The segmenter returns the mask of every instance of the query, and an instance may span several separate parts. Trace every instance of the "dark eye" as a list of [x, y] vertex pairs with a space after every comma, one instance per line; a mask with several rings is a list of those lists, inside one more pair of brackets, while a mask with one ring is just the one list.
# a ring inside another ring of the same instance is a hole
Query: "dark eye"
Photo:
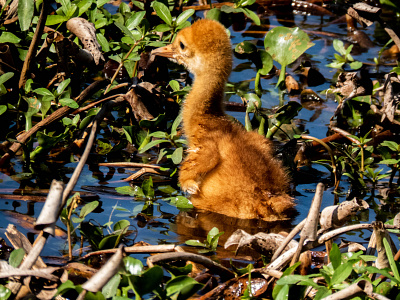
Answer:
[[180, 47], [183, 51], [185, 49], [185, 45], [181, 42], [180, 43]]

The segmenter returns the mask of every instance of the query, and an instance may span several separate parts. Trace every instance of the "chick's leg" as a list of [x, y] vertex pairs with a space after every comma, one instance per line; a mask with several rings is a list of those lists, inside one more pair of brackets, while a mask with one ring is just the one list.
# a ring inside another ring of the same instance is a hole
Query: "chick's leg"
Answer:
[[216, 145], [210, 141], [207, 145], [207, 147], [199, 147], [192, 149], [188, 150], [189, 152], [181, 167], [179, 175], [179, 181], [181, 185], [181, 189], [185, 192], [192, 194], [196, 194], [200, 192], [200, 187], [202, 179], [207, 175], [207, 173], [214, 169], [220, 160]]

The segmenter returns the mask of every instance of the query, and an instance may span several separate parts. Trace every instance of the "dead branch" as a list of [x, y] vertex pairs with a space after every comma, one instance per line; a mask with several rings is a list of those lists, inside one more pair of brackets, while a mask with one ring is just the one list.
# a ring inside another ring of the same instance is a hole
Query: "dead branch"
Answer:
[[297, 250], [291, 262], [291, 265], [294, 265], [297, 261], [300, 255], [302, 250], [303, 244], [306, 240], [312, 242], [316, 240], [317, 236], [317, 227], [319, 218], [319, 214], [322, 201], [323, 194], [325, 187], [323, 183], [318, 183], [316, 190], [315, 195], [312, 202], [309, 213], [307, 217], [307, 220], [300, 234], [300, 239]]

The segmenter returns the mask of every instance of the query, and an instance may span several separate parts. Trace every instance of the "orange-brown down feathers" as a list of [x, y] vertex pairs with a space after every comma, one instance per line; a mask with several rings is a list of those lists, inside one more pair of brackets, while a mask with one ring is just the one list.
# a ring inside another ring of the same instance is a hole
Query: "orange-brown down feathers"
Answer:
[[196, 208], [212, 211], [238, 218], [246, 219], [261, 218], [267, 220], [281, 219], [286, 217], [286, 211], [294, 207], [293, 199], [285, 193], [288, 187], [288, 178], [280, 162], [272, 156], [271, 142], [255, 132], [248, 132], [240, 125], [234, 123], [225, 115], [222, 105], [225, 84], [231, 71], [232, 63], [231, 44], [225, 28], [219, 22], [208, 20], [201, 20], [196, 22], [191, 26], [180, 31], [172, 44], [154, 51], [155, 54], [169, 57], [186, 66], [196, 77], [191, 91], [185, 101], [183, 109], [183, 128], [188, 140], [189, 146], [188, 155], [182, 164], [179, 177], [182, 190], [191, 194], [191, 201]]

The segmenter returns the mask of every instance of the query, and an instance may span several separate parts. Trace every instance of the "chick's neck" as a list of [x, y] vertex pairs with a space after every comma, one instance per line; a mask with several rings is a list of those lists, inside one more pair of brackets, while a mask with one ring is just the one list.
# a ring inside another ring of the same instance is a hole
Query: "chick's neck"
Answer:
[[225, 68], [216, 68], [213, 70], [205, 70], [195, 75], [195, 79], [191, 90], [185, 101], [183, 111], [183, 117], [184, 129], [188, 139], [190, 140], [191, 136], [195, 135], [198, 129], [197, 125], [219, 117], [225, 116], [223, 104], [225, 85], [230, 71], [230, 67]]

